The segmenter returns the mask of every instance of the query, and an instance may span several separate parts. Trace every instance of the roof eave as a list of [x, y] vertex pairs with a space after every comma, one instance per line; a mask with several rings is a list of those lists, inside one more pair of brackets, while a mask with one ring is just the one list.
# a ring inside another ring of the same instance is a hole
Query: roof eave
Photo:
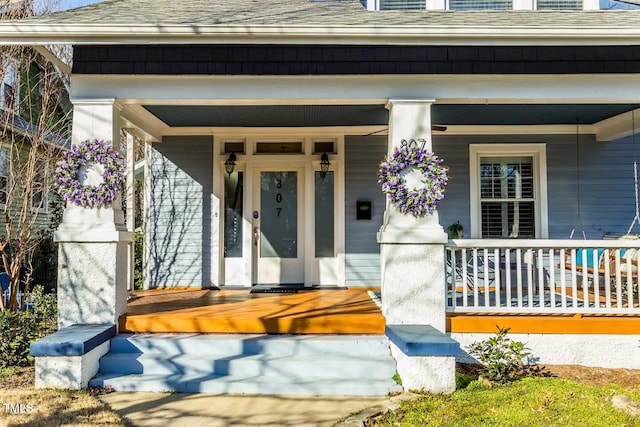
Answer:
[[525, 44], [548, 45], [585, 45], [640, 44], [640, 33], [633, 27], [555, 27], [479, 26], [333, 26], [245, 26], [214, 25], [208, 26], [180, 25], [92, 25], [53, 25], [22, 23], [0, 23], [0, 44], [38, 45], [43, 44], [133, 44], [156, 43], [171, 44], [272, 43], [305, 44], [313, 43], [324, 44], [469, 44], [479, 45], [486, 44], [520, 45]]

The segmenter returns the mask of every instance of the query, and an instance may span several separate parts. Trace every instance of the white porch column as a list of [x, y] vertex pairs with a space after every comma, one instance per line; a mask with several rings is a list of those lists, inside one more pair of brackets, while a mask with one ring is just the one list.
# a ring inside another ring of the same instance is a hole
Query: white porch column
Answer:
[[[111, 207], [91, 209], [84, 208], [68, 203], [63, 214], [63, 219], [54, 237], [59, 244], [58, 289], [58, 326], [62, 328], [75, 324], [88, 324], [109, 323], [117, 325], [119, 316], [126, 312], [127, 286], [127, 246], [132, 240], [132, 234], [126, 230], [120, 199], [116, 198]], [[88, 139], [98, 138], [110, 143], [118, 150], [120, 149], [120, 106], [112, 99], [74, 100], [72, 139], [74, 146]]]
[[[437, 212], [427, 217], [419, 218], [402, 214], [387, 200], [384, 222], [378, 234], [378, 241], [381, 245], [381, 267], [382, 311], [388, 325], [387, 334], [391, 339], [390, 347], [405, 388], [441, 392], [451, 392], [455, 390], [455, 355], [442, 351], [443, 341], [452, 341], [445, 336], [446, 302], [444, 248], [448, 237], [439, 223]], [[431, 106], [434, 100], [389, 100], [387, 107], [390, 111], [389, 134], [389, 154], [393, 153], [403, 140], [424, 140], [425, 149], [432, 152], [431, 125]], [[404, 339], [411, 340], [411, 344], [422, 350], [416, 352], [407, 351], [409, 342]], [[404, 327], [410, 328], [410, 334], [402, 333]]]
[[[378, 235], [378, 240], [381, 245], [382, 279], [382, 309], [388, 324], [415, 324], [430, 325], [440, 331], [445, 332], [444, 244], [447, 240], [447, 235], [438, 221], [437, 212], [427, 217], [419, 218], [402, 214], [388, 200], [383, 224]], [[402, 140], [423, 139], [427, 150], [432, 151], [431, 124], [431, 106], [434, 100], [389, 100], [387, 107], [390, 112], [389, 137], [389, 155], [399, 146]]]

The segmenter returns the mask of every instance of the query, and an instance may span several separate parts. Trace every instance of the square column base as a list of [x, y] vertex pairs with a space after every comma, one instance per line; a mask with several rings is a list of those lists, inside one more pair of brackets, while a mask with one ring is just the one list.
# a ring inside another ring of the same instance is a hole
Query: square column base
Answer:
[[446, 298], [444, 262], [444, 244], [440, 243], [430, 244], [399, 244], [381, 243], [382, 278], [382, 311], [387, 324], [415, 324], [430, 325], [441, 332], [445, 332], [445, 304]]
[[118, 324], [119, 317], [126, 313], [127, 289], [128, 247], [130, 240], [126, 239], [116, 242], [114, 238], [109, 241], [100, 241], [94, 233], [94, 241], [59, 241], [58, 292], [58, 327], [62, 328], [76, 324]]
[[87, 387], [89, 382], [97, 373], [99, 369], [99, 359], [104, 355], [109, 352], [111, 342], [107, 341], [85, 354], [76, 356], [43, 356], [35, 358], [35, 388], [54, 388], [78, 390]]
[[392, 342], [390, 343], [391, 353], [396, 361], [398, 374], [400, 375], [404, 389], [408, 391], [427, 391], [435, 393], [452, 393], [456, 389], [455, 372], [455, 356], [410, 356], [406, 354]]

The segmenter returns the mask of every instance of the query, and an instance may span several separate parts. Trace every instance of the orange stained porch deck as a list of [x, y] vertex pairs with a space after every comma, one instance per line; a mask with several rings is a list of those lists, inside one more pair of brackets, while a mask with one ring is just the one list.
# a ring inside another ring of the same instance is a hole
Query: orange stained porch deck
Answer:
[[146, 332], [238, 333], [297, 334], [384, 334], [385, 320], [376, 304], [365, 290], [312, 290], [295, 293], [260, 293], [252, 294], [247, 290], [155, 290], [136, 292], [136, 297], [129, 302], [127, 314], [120, 318], [120, 330], [139, 333]]

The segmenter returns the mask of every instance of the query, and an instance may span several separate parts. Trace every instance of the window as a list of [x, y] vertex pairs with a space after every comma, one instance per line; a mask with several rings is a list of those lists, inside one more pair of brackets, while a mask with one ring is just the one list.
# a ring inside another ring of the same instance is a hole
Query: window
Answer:
[[3, 83], [3, 105], [5, 109], [10, 110], [15, 110], [15, 91], [14, 87], [7, 83]]
[[46, 165], [42, 162], [35, 167], [37, 171], [34, 175], [31, 192], [31, 209], [37, 210], [40, 212], [48, 212], [47, 182], [45, 172]]
[[481, 238], [547, 238], [546, 202], [546, 161], [544, 144], [485, 144], [471, 144], [470, 149], [471, 193], [471, 228], [472, 237]]
[[380, 0], [380, 10], [418, 10], [425, 9], [426, 5], [425, 0]]
[[452, 10], [509, 10], [513, 9], [513, 0], [449, 0], [449, 9]]
[[583, 10], [583, 0], [537, 0], [537, 10]]

